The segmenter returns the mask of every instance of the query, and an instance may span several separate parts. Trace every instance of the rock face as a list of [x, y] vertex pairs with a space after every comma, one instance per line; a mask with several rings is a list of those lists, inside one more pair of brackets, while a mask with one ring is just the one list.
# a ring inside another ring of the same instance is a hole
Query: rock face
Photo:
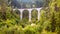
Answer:
[[17, 7], [18, 8], [34, 8], [33, 6], [34, 4], [36, 9], [37, 8], [39, 7], [39, 8], [43, 6], [44, 2], [43, 0], [12, 0], [11, 5], [15, 7], [13, 8]]

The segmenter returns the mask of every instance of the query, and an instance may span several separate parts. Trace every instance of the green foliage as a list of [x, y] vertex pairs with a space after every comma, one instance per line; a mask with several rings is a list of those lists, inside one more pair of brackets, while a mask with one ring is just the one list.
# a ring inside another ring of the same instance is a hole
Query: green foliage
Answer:
[[42, 32], [42, 27], [38, 25], [35, 25], [31, 26], [33, 25], [29, 25], [25, 27], [24, 30], [25, 34], [38, 34]]
[[35, 9], [33, 9], [31, 13], [32, 18], [32, 22], [34, 20], [37, 20], [38, 15], [38, 11]]
[[24, 34], [24, 33], [21, 26], [14, 25], [16, 26], [12, 26], [8, 28], [6, 26], [2, 28], [0, 28], [0, 34]]

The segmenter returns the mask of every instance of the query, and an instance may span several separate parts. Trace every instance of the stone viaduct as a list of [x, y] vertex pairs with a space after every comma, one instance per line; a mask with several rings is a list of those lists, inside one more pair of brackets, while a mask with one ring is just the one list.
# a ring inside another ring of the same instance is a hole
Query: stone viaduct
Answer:
[[[17, 9], [20, 13], [20, 15], [21, 21], [23, 16], [23, 11], [26, 10], [29, 12], [29, 21], [31, 21], [31, 17], [32, 19], [31, 14], [33, 9], [37, 10], [38, 12], [38, 17], [37, 15], [38, 19], [37, 17], [38, 21], [40, 18], [40, 12], [42, 8], [32, 8], [26, 9], [27, 8], [23, 9]], [[14, 12], [16, 9], [13, 9]]]

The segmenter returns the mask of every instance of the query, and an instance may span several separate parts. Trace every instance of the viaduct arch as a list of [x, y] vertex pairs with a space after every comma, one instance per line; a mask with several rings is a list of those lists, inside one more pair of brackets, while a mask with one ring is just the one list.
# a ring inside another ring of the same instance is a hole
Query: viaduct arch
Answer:
[[34, 10], [34, 9], [38, 11], [38, 18], [37, 18], [39, 21], [40, 17], [40, 10], [43, 8], [32, 8], [28, 9], [13, 9], [13, 11], [18, 10], [20, 11], [20, 17], [22, 21], [23, 15], [24, 10], [27, 10], [29, 13], [29, 20], [30, 22], [32, 17], [31, 13], [32, 15], [32, 10]]

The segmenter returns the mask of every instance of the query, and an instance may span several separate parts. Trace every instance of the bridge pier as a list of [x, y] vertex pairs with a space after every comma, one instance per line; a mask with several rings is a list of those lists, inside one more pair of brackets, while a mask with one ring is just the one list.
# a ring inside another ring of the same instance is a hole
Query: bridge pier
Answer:
[[40, 20], [40, 10], [38, 10], [38, 20]]
[[31, 21], [31, 12], [32, 10], [31, 9], [27, 11], [29, 11], [29, 21]]
[[22, 19], [23, 15], [22, 17], [23, 13], [23, 10], [20, 10], [21, 14], [20, 17], [22, 21]]
[[38, 20], [40, 20], [40, 14], [41, 8], [37, 9], [38, 11]]

